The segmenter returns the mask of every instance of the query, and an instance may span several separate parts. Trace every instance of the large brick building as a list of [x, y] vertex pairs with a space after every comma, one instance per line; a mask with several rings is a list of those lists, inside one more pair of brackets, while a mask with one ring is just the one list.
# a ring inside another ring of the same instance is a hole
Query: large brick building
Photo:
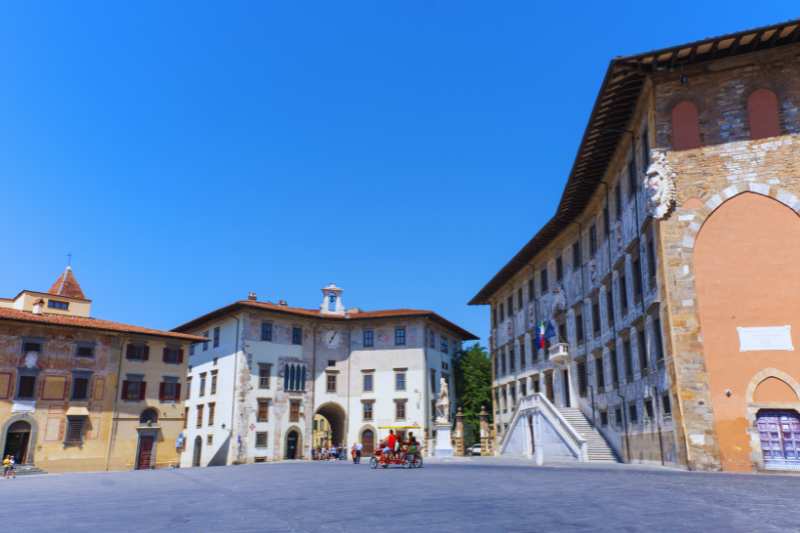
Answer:
[[[800, 21], [792, 21], [613, 60], [607, 71], [556, 214], [470, 301], [491, 306], [493, 393], [498, 446], [503, 453], [522, 453], [546, 460], [548, 455], [587, 459], [601, 456], [606, 443], [615, 456], [625, 461], [671, 463], [698, 469], [800, 469], [800, 360], [793, 351], [800, 342], [800, 149]], [[546, 349], [539, 349], [541, 324], [545, 324]]]

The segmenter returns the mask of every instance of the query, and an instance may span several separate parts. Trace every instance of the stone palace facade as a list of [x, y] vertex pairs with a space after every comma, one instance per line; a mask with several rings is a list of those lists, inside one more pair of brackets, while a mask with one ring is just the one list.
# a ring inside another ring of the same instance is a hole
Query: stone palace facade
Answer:
[[428, 451], [432, 449], [436, 397], [440, 378], [452, 380], [453, 358], [463, 342], [477, 337], [431, 311], [406, 309], [374, 311], [345, 308], [340, 288], [332, 284], [322, 289], [324, 299], [318, 309], [291, 307], [284, 302], [272, 303], [257, 300], [255, 294], [182, 325], [175, 331], [207, 333], [208, 342], [195, 344], [190, 351], [186, 407], [186, 449], [181, 466], [202, 466], [312, 458], [312, 446], [349, 446], [361, 441], [367, 455], [390, 430], [413, 432]]
[[[516, 453], [547, 460], [546, 454], [586, 460], [605, 447], [622, 461], [683, 465], [696, 470], [800, 469], [800, 359], [795, 352], [800, 343], [800, 83], [800, 22], [794, 21], [612, 60], [608, 68], [556, 214], [475, 296], [470, 304], [490, 306], [496, 444], [501, 453]], [[540, 350], [538, 331], [546, 323], [546, 346]]]

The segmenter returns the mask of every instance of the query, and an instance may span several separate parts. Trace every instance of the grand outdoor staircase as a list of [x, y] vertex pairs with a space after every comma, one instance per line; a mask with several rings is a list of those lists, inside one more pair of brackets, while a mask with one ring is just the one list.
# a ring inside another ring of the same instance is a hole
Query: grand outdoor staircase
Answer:
[[588, 460], [591, 462], [618, 462], [617, 458], [612, 450], [604, 438], [590, 423], [584, 414], [578, 408], [570, 408], [560, 407], [558, 410], [566, 421], [586, 440], [588, 451]]

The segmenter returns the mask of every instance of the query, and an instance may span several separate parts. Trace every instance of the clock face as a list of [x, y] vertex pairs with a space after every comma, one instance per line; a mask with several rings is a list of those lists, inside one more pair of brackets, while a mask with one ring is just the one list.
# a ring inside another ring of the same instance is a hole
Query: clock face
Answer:
[[329, 348], [335, 348], [339, 346], [341, 339], [341, 335], [338, 331], [334, 330], [329, 330], [324, 333], [323, 336], [324, 341]]

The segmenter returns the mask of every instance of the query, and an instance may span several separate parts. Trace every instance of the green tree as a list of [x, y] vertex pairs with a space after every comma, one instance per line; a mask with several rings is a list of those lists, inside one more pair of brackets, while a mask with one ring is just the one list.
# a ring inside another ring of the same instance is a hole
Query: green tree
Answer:
[[454, 373], [457, 404], [462, 410], [464, 418], [465, 444], [470, 445], [476, 440], [479, 433], [479, 415], [481, 408], [485, 405], [491, 423], [491, 362], [486, 350], [476, 342], [466, 350], [458, 353], [455, 359]]

